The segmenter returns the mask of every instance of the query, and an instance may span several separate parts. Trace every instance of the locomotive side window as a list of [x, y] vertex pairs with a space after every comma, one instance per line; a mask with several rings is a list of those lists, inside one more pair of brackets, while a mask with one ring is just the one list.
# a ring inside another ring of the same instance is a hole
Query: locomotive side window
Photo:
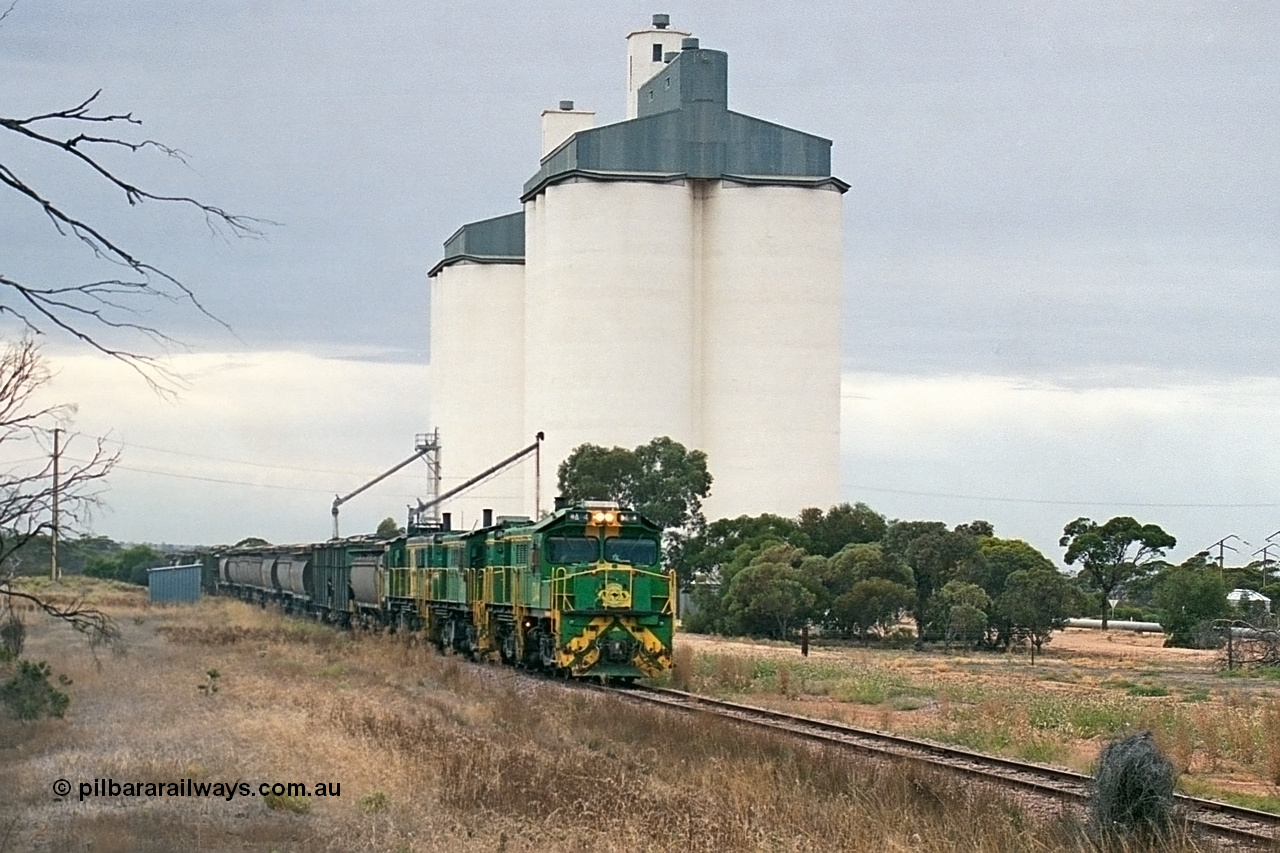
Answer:
[[548, 562], [558, 565], [593, 562], [599, 558], [599, 545], [598, 540], [581, 537], [549, 537], [547, 541], [548, 555]]
[[613, 562], [622, 562], [640, 566], [652, 565], [658, 563], [658, 545], [654, 540], [611, 537], [604, 541], [604, 559]]

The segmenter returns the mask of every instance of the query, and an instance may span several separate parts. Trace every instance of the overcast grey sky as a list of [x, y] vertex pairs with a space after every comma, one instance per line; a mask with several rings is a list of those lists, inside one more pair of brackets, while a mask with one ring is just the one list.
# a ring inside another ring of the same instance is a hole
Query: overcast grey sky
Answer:
[[[1280, 247], [1280, 6], [1263, 3], [668, 3], [519, 3], [129, 2], [23, 0], [0, 27], [0, 114], [10, 116], [71, 105], [101, 87], [103, 108], [142, 117], [145, 133], [189, 153], [190, 169], [149, 155], [119, 161], [139, 181], [279, 222], [262, 242], [218, 241], [177, 210], [131, 210], [52, 163], [0, 146], [0, 160], [29, 168], [36, 181], [190, 283], [235, 335], [187, 310], [154, 315], [198, 353], [183, 363], [198, 376], [239, 375], [237, 383], [195, 382], [180, 404], [163, 407], [132, 381], [52, 340], [60, 392], [81, 401], [80, 427], [115, 431], [136, 471], [117, 474], [100, 530], [125, 538], [209, 541], [256, 533], [276, 540], [324, 536], [328, 496], [408, 454], [412, 431], [431, 426], [425, 385], [427, 292], [424, 273], [459, 223], [516, 210], [521, 183], [537, 169], [540, 110], [568, 97], [608, 122], [623, 118], [624, 35], [659, 11], [730, 57], [730, 108], [834, 139], [833, 171], [852, 185], [846, 197], [844, 495], [900, 517], [991, 518], [1000, 534], [1027, 538], [1054, 555], [1062, 524], [1078, 515], [1130, 514], [1166, 525], [1190, 551], [1233, 531], [1254, 540], [1280, 527], [1274, 456], [1280, 407], [1275, 330]], [[87, 258], [17, 199], [0, 200], [0, 265], [9, 275], [86, 275]], [[307, 421], [304, 387], [358, 401], [366, 420], [324, 430]], [[400, 512], [420, 483], [401, 483], [351, 511], [354, 525]], [[319, 483], [271, 464], [338, 471]], [[174, 493], [197, 508], [173, 515]], [[215, 484], [155, 472], [234, 481]]]

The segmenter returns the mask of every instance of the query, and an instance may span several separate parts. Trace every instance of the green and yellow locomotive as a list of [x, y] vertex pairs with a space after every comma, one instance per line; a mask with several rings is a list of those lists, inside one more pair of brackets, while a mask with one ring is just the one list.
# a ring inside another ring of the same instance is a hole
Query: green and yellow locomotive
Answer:
[[480, 656], [494, 654], [507, 663], [579, 676], [605, 676], [622, 679], [656, 675], [669, 668], [674, 617], [675, 575], [661, 568], [661, 530], [638, 514], [611, 503], [591, 502], [559, 510], [537, 523], [524, 518], [499, 518], [496, 523], [469, 533], [438, 532], [408, 537], [388, 550], [386, 606], [397, 622], [421, 629], [440, 646]]
[[350, 539], [305, 546], [237, 550], [221, 557], [218, 584], [229, 592], [262, 603], [277, 601], [287, 613], [304, 613], [343, 625], [383, 626], [421, 632], [441, 648], [574, 677], [597, 676], [620, 680], [657, 675], [670, 667], [676, 596], [675, 575], [661, 566], [661, 529], [636, 512], [607, 502], [589, 502], [560, 509], [539, 521], [504, 516], [476, 530], [419, 529], [392, 540]]

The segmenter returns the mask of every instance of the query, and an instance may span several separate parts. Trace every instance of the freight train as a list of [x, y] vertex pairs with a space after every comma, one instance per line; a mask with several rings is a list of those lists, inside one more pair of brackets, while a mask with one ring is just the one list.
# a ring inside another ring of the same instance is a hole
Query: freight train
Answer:
[[472, 531], [452, 531], [447, 524], [414, 528], [397, 538], [353, 537], [307, 545], [233, 549], [210, 556], [209, 575], [218, 592], [340, 625], [418, 631], [442, 649], [572, 677], [601, 677], [622, 681], [655, 676], [670, 668], [676, 597], [675, 574], [661, 567], [661, 529], [634, 511], [610, 502], [585, 502], [561, 508], [537, 522], [525, 517], [499, 517]]

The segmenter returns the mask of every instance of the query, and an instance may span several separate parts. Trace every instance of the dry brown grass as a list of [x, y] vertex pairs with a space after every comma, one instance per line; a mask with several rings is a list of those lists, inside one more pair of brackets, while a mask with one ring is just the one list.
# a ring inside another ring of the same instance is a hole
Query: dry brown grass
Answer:
[[[73, 637], [45, 622], [33, 621], [29, 653], [74, 678], [68, 719], [25, 725], [0, 722], [0, 851], [204, 851], [667, 850], [1049, 851], [1089, 849], [1068, 817], [1030, 816], [991, 791], [908, 768], [872, 763], [717, 721], [638, 708], [602, 695], [568, 692], [554, 683], [534, 683], [496, 667], [474, 667], [400, 637], [342, 633], [228, 601], [206, 601], [196, 608], [122, 609], [116, 613], [131, 649], [127, 658], [105, 658], [99, 670]], [[268, 808], [261, 798], [118, 798], [54, 800], [50, 784], [109, 777], [118, 780], [339, 781], [341, 797], [311, 800], [308, 813]], [[751, 681], [753, 664], [719, 663], [717, 676], [730, 684]], [[219, 671], [217, 694], [200, 691], [208, 669]], [[796, 668], [783, 692], [802, 689]]]
[[749, 702], [849, 723], [910, 734], [1087, 772], [1091, 771], [1101, 746], [1113, 737], [1148, 728], [1183, 776], [1180, 783], [1187, 792], [1280, 812], [1280, 740], [1274, 736], [1280, 721], [1280, 680], [1275, 672], [1221, 673], [1215, 652], [1160, 648], [1160, 637], [1069, 631], [1057, 637], [1033, 666], [1025, 655], [922, 653], [817, 645], [805, 659], [794, 646], [682, 635], [677, 639], [691, 657], [685, 676], [692, 691], [736, 695]]

